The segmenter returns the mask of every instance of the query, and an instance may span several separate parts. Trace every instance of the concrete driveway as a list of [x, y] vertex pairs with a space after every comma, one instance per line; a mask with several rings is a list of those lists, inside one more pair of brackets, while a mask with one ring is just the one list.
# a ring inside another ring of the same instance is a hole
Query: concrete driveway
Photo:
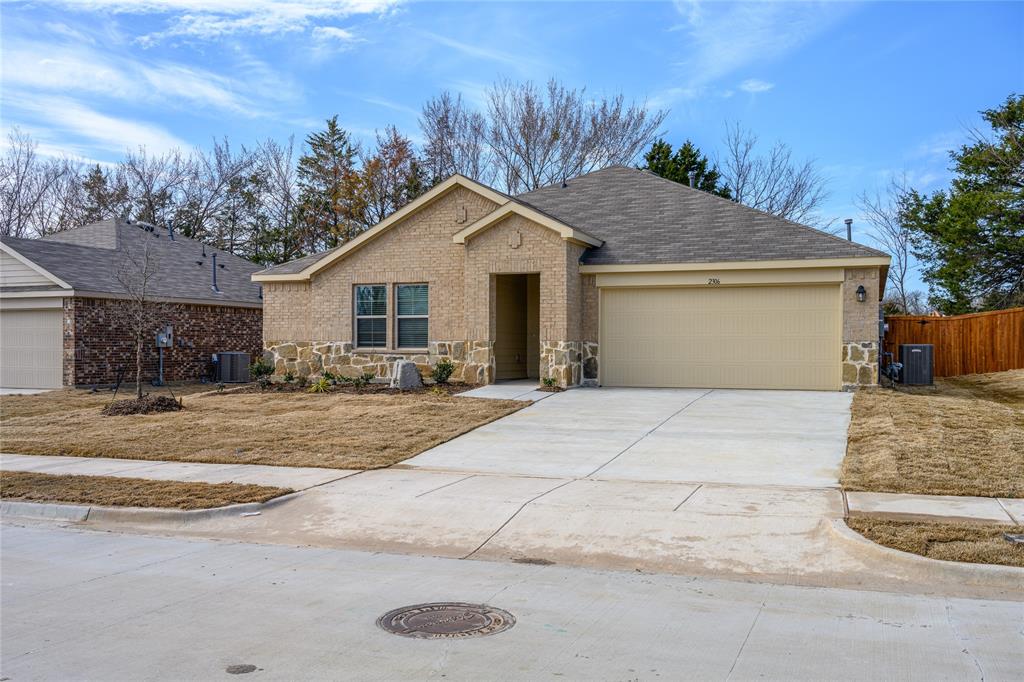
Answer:
[[404, 462], [402, 467], [436, 470], [612, 480], [668, 482], [697, 482], [765, 486], [829, 487], [838, 485], [838, 473], [845, 450], [852, 395], [838, 392], [605, 388], [574, 390], [552, 395], [522, 410]]

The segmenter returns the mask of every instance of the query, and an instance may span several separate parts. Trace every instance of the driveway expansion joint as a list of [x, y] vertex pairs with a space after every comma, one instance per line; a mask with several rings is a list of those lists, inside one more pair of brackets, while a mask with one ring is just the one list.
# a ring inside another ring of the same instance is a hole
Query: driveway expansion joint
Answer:
[[638, 438], [606, 462], [590, 473], [584, 478], [590, 478], [609, 465], [650, 435], [691, 406], [706, 396], [714, 392], [715, 389], [710, 389], [699, 396], [689, 401], [678, 410], [644, 433]]

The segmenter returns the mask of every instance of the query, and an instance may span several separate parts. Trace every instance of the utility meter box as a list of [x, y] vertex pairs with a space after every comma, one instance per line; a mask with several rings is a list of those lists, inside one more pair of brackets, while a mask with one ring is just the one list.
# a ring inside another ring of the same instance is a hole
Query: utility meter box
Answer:
[[157, 332], [156, 339], [156, 347], [161, 348], [169, 348], [173, 347], [173, 328], [170, 326], [166, 326], [164, 330]]

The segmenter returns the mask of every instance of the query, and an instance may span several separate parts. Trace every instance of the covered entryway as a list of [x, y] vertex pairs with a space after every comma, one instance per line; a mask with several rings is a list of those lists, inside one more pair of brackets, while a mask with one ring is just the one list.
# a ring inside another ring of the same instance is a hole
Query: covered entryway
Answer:
[[63, 311], [59, 308], [45, 309], [6, 309], [0, 312], [0, 388], [58, 388], [62, 386], [63, 325]]
[[783, 286], [605, 288], [601, 289], [600, 334], [600, 382], [607, 386], [659, 387], [749, 388], [839, 390], [842, 310], [839, 286], [828, 284]]
[[538, 379], [540, 359], [539, 324], [539, 274], [510, 274], [495, 276], [495, 346], [496, 380], [527, 379]]

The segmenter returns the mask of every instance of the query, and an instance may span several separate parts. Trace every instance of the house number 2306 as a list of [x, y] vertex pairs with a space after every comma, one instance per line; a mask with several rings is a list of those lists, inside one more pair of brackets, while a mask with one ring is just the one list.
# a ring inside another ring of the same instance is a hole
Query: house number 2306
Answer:
[[708, 278], [707, 282], [709, 286], [710, 285], [720, 285], [721, 283], [720, 279], [718, 278]]

